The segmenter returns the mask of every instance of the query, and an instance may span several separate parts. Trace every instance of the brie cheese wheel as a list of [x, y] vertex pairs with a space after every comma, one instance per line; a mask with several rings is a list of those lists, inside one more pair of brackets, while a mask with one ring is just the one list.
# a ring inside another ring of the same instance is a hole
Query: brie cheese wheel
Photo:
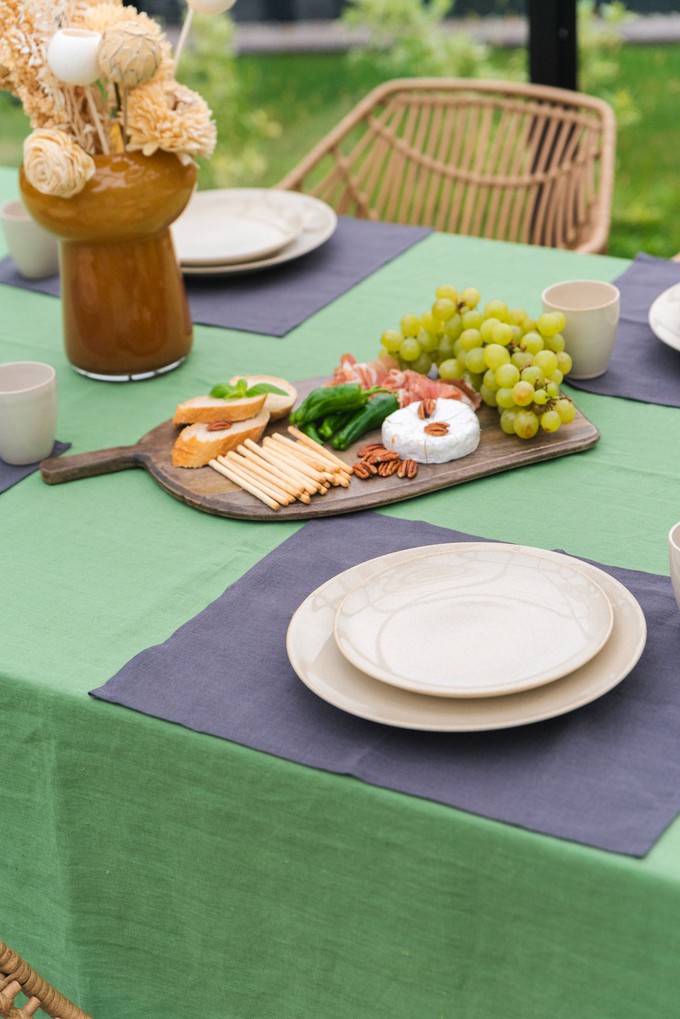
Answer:
[[[477, 415], [468, 405], [458, 400], [442, 398], [435, 401], [436, 405], [434, 412], [426, 419], [419, 417], [418, 410], [421, 402], [414, 402], [394, 412], [385, 419], [382, 426], [382, 443], [388, 450], [396, 450], [403, 459], [411, 459], [420, 463], [444, 463], [467, 455], [475, 450], [479, 444], [481, 431]], [[448, 432], [443, 435], [431, 435], [426, 432], [426, 426], [435, 422], [442, 422], [448, 424]]]

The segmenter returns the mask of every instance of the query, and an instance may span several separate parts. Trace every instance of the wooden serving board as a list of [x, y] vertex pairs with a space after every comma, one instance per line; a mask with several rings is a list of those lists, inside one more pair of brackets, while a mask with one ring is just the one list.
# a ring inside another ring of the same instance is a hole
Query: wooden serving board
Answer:
[[[482, 432], [478, 450], [464, 458], [440, 465], [420, 465], [416, 478], [409, 480], [375, 476], [365, 481], [353, 478], [349, 488], [332, 488], [327, 494], [314, 496], [309, 505], [297, 501], [274, 512], [210, 467], [194, 469], [174, 468], [171, 464], [171, 450], [180, 428], [168, 420], [154, 428], [133, 445], [47, 459], [41, 463], [41, 474], [47, 484], [55, 484], [138, 467], [145, 468], [162, 488], [189, 506], [215, 515], [248, 520], [293, 520], [335, 515], [382, 506], [507, 470], [586, 450], [598, 441], [600, 434], [596, 427], [577, 410], [575, 420], [552, 434], [539, 432], [532, 440], [524, 441], [500, 431], [497, 410], [484, 406], [478, 411]], [[339, 455], [350, 465], [357, 460], [356, 451], [362, 445], [380, 439], [380, 431], [364, 435], [361, 440]], [[317, 378], [295, 384], [301, 399], [312, 389], [324, 383], [325, 379]], [[269, 425], [268, 432], [287, 433], [287, 418]]]

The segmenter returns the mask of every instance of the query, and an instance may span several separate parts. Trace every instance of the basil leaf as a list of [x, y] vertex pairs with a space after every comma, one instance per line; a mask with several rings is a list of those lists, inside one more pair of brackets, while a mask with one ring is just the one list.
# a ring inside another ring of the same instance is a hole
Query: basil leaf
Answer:
[[210, 394], [211, 397], [221, 399], [231, 399], [237, 396], [238, 394], [236, 386], [229, 384], [218, 384], [211, 389]]
[[249, 397], [263, 394], [264, 393], [268, 394], [271, 393], [278, 395], [288, 396], [288, 392], [272, 384], [262, 382], [264, 383], [258, 383], [248, 389], [246, 395]]

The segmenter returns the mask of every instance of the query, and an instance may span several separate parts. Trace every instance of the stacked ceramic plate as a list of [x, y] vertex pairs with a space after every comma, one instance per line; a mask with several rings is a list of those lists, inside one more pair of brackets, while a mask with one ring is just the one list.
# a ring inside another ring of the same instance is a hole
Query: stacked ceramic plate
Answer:
[[616, 686], [632, 670], [646, 643], [646, 624], [640, 605], [625, 587], [598, 568], [563, 555], [534, 548], [487, 542], [438, 545], [404, 550], [359, 564], [324, 583], [305, 600], [291, 620], [287, 638], [288, 657], [301, 680], [322, 699], [354, 715], [403, 728], [446, 731], [471, 731], [512, 727], [560, 715], [593, 701]]
[[669, 346], [680, 351], [680, 284], [675, 284], [666, 290], [656, 298], [650, 308], [649, 315], [649, 324], [656, 336]]
[[257, 271], [292, 260], [317, 248], [331, 237], [337, 226], [337, 216], [329, 206], [314, 197], [296, 192], [271, 189], [215, 189], [195, 192], [186, 209], [171, 228], [179, 263], [185, 275], [218, 275]]

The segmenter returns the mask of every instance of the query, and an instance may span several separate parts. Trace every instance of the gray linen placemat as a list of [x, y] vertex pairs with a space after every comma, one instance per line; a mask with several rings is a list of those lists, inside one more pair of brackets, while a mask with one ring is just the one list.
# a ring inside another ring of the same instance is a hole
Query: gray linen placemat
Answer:
[[[26, 465], [10, 465], [0, 459], [0, 493], [5, 491], [25, 478], [36, 471], [40, 466], [39, 462]], [[60, 455], [71, 447], [71, 443], [65, 443], [56, 441], [50, 456], [52, 457]]]
[[680, 281], [680, 263], [643, 254], [638, 255], [629, 268], [614, 281], [621, 291], [621, 317], [610, 365], [603, 376], [590, 380], [565, 380], [575, 388], [596, 394], [621, 397], [641, 402], [680, 407], [680, 352], [671, 348], [656, 337], [648, 323], [648, 314], [653, 301], [664, 291]]
[[[202, 324], [281, 337], [431, 233], [431, 229], [340, 217], [335, 234], [321, 247], [293, 261], [259, 272], [211, 277], [185, 277], [185, 283], [193, 322]], [[59, 276], [41, 280], [26, 280], [18, 274], [10, 258], [0, 261], [0, 282], [53, 296], [59, 296]]]
[[648, 644], [638, 665], [624, 682], [598, 701], [562, 717], [514, 729], [484, 733], [430, 733], [392, 728], [351, 716], [319, 699], [296, 677], [286, 657], [285, 636], [292, 613], [313, 589], [338, 573], [362, 561], [405, 548], [471, 539], [470, 535], [424, 523], [365, 513], [309, 522], [162, 644], [141, 652], [92, 695], [96, 697], [315, 768], [355, 776], [365, 782], [425, 798], [528, 829], [623, 854], [643, 856], [680, 811], [680, 625], [669, 578], [608, 567], [604, 569], [627, 586], [642, 605], [649, 629]]

